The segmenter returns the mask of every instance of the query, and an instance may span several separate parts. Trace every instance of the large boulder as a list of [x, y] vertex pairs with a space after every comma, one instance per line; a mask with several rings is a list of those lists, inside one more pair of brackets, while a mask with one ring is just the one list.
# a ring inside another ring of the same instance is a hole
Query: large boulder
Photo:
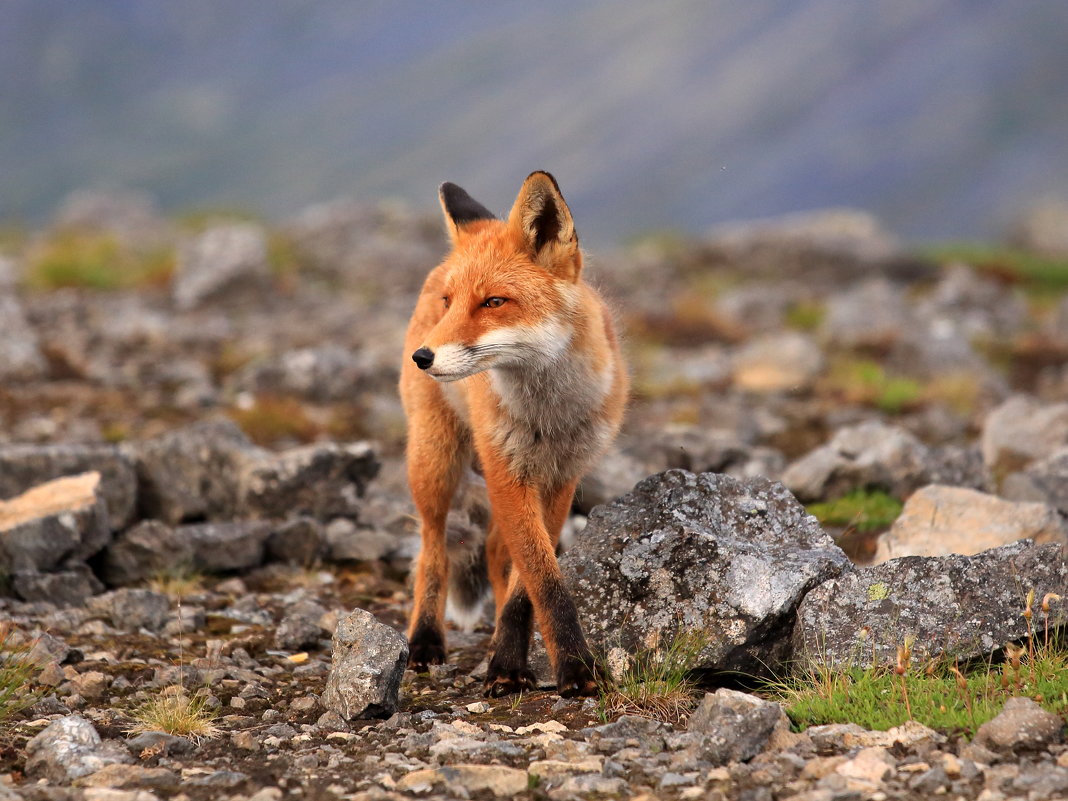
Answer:
[[1014, 502], [966, 488], [932, 485], [920, 489], [908, 498], [900, 515], [891, 528], [880, 540], [874, 560], [875, 564], [905, 556], [939, 556], [951, 554], [974, 554], [1023, 539], [1031, 539], [1040, 544], [1051, 542], [1068, 545], [1068, 528], [1055, 509], [1042, 503]]
[[593, 645], [609, 652], [610, 663], [642, 649], [670, 643], [681, 632], [700, 631], [708, 635], [697, 659], [699, 668], [762, 674], [781, 665], [788, 656], [788, 639], [797, 605], [808, 590], [850, 568], [847, 557], [783, 486], [758, 477], [742, 481], [723, 475], [672, 470], [643, 480], [630, 494], [594, 510], [578, 544], [561, 558], [561, 569], [575, 599], [582, 623]]
[[119, 446], [108, 444], [63, 444], [22, 444], [0, 445], [0, 498], [10, 498], [52, 479], [93, 471], [101, 473], [100, 492], [106, 503], [111, 524], [118, 530], [132, 522], [136, 512], [137, 482], [133, 461]]
[[92, 472], [46, 482], [8, 501], [0, 501], [0, 571], [10, 574], [50, 571], [64, 565], [80, 563], [103, 548], [110, 541], [111, 531], [106, 505], [100, 490], [100, 473]]
[[[904, 557], [839, 575], [809, 592], [800, 605], [792, 638], [795, 661], [836, 666], [894, 664], [898, 647], [911, 638], [915, 663], [944, 654], [965, 660], [989, 654], [1004, 644], [1028, 636], [1028, 626], [1023, 614], [1030, 589], [1039, 599], [1049, 592], [1064, 594], [1068, 577], [1065, 549], [1057, 545], [1035, 545], [1025, 540], [970, 556]], [[1051, 629], [1068, 621], [1068, 605], [1053, 604], [1048, 622]], [[1034, 625], [1043, 626], [1040, 612], [1035, 612]]]
[[322, 697], [323, 705], [346, 720], [389, 716], [397, 710], [400, 684], [406, 667], [409, 650], [405, 637], [364, 610], [356, 609], [338, 622], [332, 641], [332, 664]]

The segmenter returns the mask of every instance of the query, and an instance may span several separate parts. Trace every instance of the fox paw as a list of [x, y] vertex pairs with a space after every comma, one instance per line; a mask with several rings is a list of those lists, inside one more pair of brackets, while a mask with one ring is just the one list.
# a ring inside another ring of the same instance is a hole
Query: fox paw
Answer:
[[421, 629], [412, 636], [409, 645], [408, 667], [418, 673], [426, 672], [429, 665], [444, 664], [446, 660], [446, 650], [443, 636], [438, 632], [428, 629]]
[[563, 657], [557, 671], [557, 690], [560, 695], [565, 698], [596, 695], [598, 690], [598, 671], [591, 655], [587, 654], [585, 658], [571, 656]]
[[484, 687], [484, 696], [489, 697], [500, 697], [519, 692], [536, 690], [537, 685], [535, 675], [529, 668], [525, 667], [519, 669], [509, 670], [488, 671]]

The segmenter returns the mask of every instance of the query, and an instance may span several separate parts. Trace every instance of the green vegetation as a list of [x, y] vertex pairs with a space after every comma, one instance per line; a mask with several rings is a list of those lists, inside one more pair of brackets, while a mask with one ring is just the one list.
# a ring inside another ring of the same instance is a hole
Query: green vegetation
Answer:
[[863, 533], [887, 529], [901, 513], [902, 502], [882, 490], [857, 489], [840, 498], [824, 502], [813, 503], [806, 507], [809, 513], [816, 517], [822, 525], [851, 528]]
[[115, 237], [107, 234], [76, 231], [64, 231], [58, 233], [29, 254], [25, 282], [32, 289], [47, 290], [66, 287], [112, 290], [131, 287], [162, 286], [169, 281], [174, 269], [174, 253], [169, 249], [158, 249], [142, 252], [123, 247]]
[[35, 702], [37, 695], [28, 689], [32, 678], [37, 670], [37, 665], [28, 658], [34, 643], [26, 642], [14, 644], [11, 636], [14, 629], [10, 623], [4, 621], [0, 626], [0, 722]]
[[[842, 670], [818, 665], [783, 680], [766, 685], [768, 695], [783, 704], [789, 717], [799, 729], [830, 723], [855, 723], [872, 730], [886, 730], [912, 719], [937, 730], [974, 734], [978, 727], [999, 713], [1005, 701], [1014, 696], [1029, 697], [1048, 710], [1063, 717], [1068, 716], [1068, 647], [1062, 632], [1049, 629], [1051, 602], [1063, 602], [1062, 596], [1050, 592], [1040, 600], [1041, 623], [1034, 621], [1035, 591], [1028, 592], [1022, 616], [1027, 622], [1028, 635], [1023, 644], [1006, 643], [1001, 661], [990, 660], [963, 666], [946, 655], [919, 665], [912, 662], [912, 638], [908, 638], [897, 649], [896, 664], [889, 666], [850, 667]], [[873, 584], [868, 593], [877, 597], [888, 590], [885, 585]]]
[[912, 378], [889, 375], [879, 363], [868, 359], [843, 359], [833, 365], [824, 385], [826, 390], [848, 402], [874, 406], [889, 414], [897, 414], [915, 407], [923, 401], [924, 389], [920, 382]]
[[904, 663], [902, 673], [898, 667], [856, 668], [846, 670], [818, 669], [770, 686], [770, 695], [783, 704], [790, 718], [799, 729], [830, 723], [856, 723], [868, 729], [886, 730], [912, 719], [937, 730], [973, 733], [980, 725], [998, 714], [1005, 701], [1012, 696], [1029, 696], [1054, 713], [1068, 716], [1068, 652], [1052, 648], [1039, 649], [1032, 657], [1026, 649], [1006, 647], [1007, 660], [1001, 664], [984, 664], [972, 669], [962, 669], [948, 660], [914, 666]]
[[1004, 282], [1018, 284], [1029, 291], [1039, 295], [1058, 294], [1068, 289], [1068, 260], [1052, 258], [1013, 248], [972, 242], [959, 242], [931, 246], [922, 254], [940, 263], [963, 262], [972, 266], [980, 273]]
[[247, 408], [234, 407], [228, 414], [254, 443], [266, 446], [291, 439], [300, 442], [311, 442], [321, 433], [322, 427], [310, 419], [301, 403], [296, 399], [291, 397], [268, 395], [258, 395], [253, 404]]
[[709, 637], [703, 630], [683, 630], [678, 632], [669, 643], [640, 651], [634, 655], [616, 684], [607, 679], [602, 680], [600, 688], [600, 708], [602, 717], [606, 719], [625, 714], [657, 719], [676, 723], [686, 718], [696, 704], [696, 684], [690, 675], [698, 663], [699, 654], [708, 646]]
[[803, 301], [795, 304], [788, 309], [785, 318], [785, 324], [789, 327], [802, 332], [812, 332], [819, 328], [826, 314], [826, 310], [823, 304], [815, 301]]
[[174, 598], [180, 599], [185, 596], [194, 595], [204, 590], [205, 575], [188, 566], [184, 566], [162, 571], [148, 580], [148, 587], [158, 593]]

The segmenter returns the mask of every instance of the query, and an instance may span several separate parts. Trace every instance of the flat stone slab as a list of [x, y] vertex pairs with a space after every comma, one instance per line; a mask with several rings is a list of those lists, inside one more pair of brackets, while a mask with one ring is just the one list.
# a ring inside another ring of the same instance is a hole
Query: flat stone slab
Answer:
[[[1048, 591], [1063, 595], [1068, 584], [1068, 562], [1063, 547], [1021, 541], [972, 556], [906, 557], [846, 573], [810, 591], [799, 607], [793, 635], [794, 658], [803, 663], [837, 666], [894, 664], [897, 647], [913, 637], [913, 663], [944, 654], [964, 660], [980, 657], [1029, 634], [1023, 614], [1029, 590], [1035, 590], [1033, 626], [1040, 635], [1045, 624], [1039, 603]], [[1063, 601], [1051, 603], [1049, 624], [1051, 629], [1068, 622], [1068, 605]]]

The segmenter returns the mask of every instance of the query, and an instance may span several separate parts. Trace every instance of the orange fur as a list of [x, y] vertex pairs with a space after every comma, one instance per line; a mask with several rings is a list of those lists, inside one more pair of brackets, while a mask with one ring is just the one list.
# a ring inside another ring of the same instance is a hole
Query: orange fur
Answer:
[[[497, 220], [455, 186], [443, 185], [442, 200], [453, 251], [426, 279], [407, 333], [400, 391], [409, 423], [408, 472], [413, 497], [421, 519], [422, 550], [417, 568], [411, 625], [412, 663], [418, 667], [445, 659], [443, 616], [449, 566], [445, 543], [445, 518], [465, 467], [475, 457], [486, 482], [493, 517], [486, 546], [489, 574], [497, 606], [498, 629], [494, 639], [499, 672], [524, 672], [528, 632], [521, 631], [531, 603], [563, 691], [589, 692], [592, 686], [591, 658], [559, 571], [554, 551], [579, 478], [614, 438], [622, 420], [628, 389], [627, 374], [609, 314], [598, 294], [581, 279], [582, 257], [570, 212], [553, 179], [547, 173], [534, 173], [526, 180], [506, 221]], [[417, 366], [411, 355], [419, 352], [433, 363]], [[504, 692], [517, 688], [499, 677]]]

